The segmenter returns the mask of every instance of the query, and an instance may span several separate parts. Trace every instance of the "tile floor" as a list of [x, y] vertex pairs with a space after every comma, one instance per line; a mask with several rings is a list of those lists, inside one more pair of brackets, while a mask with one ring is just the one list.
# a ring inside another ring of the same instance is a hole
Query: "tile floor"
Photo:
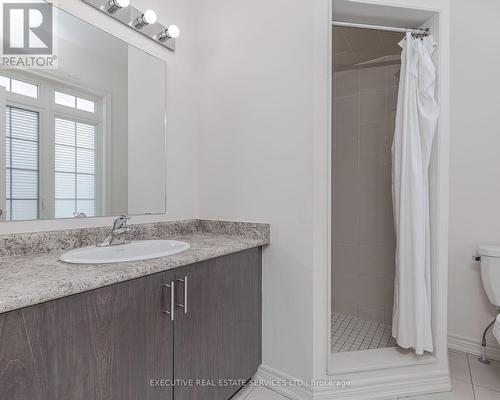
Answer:
[[332, 338], [332, 347], [331, 351], [334, 353], [349, 352], [354, 351], [392, 347], [397, 346], [391, 334], [391, 326], [378, 322], [365, 320], [360, 318], [334, 313], [332, 316], [332, 326], [331, 330]]
[[[449, 351], [450, 370], [452, 385], [452, 391], [447, 393], [434, 394], [404, 398], [408, 400], [500, 400], [500, 362], [494, 362], [489, 366], [482, 364], [477, 361], [477, 356], [453, 352]], [[232, 399], [236, 400], [288, 400], [288, 399], [265, 387], [256, 387], [254, 388], [245, 388]]]

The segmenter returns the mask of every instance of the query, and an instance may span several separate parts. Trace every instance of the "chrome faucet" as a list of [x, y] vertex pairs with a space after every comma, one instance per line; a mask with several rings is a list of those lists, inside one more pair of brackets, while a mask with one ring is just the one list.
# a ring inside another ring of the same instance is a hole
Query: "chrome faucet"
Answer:
[[87, 218], [87, 215], [83, 212], [73, 212], [73, 217], [76, 218]]
[[121, 215], [115, 219], [113, 225], [111, 235], [107, 236], [105, 240], [101, 242], [97, 243], [97, 247], [104, 247], [125, 244], [129, 243], [128, 235], [130, 234], [131, 228], [127, 226], [127, 222], [131, 218], [125, 215]]

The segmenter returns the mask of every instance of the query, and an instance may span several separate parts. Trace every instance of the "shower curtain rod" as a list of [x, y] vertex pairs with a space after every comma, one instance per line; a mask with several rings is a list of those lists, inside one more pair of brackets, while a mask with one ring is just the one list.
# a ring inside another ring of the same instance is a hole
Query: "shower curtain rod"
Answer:
[[416, 34], [421, 34], [426, 35], [429, 31], [426, 29], [414, 29], [394, 27], [374, 25], [357, 23], [346, 22], [338, 21], [332, 21], [332, 25], [335, 26], [348, 27], [366, 29], [379, 30], [404, 33], [408, 32]]

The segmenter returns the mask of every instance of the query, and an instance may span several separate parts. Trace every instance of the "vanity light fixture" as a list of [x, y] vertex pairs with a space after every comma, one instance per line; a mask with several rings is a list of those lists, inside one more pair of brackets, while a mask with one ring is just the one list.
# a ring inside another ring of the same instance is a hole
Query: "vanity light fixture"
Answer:
[[81, 0], [87, 4], [117, 21], [125, 25], [144, 36], [153, 41], [157, 44], [171, 51], [175, 51], [176, 45], [176, 38], [179, 37], [180, 31], [176, 25], [165, 25], [157, 22], [157, 15], [153, 10], [149, 9], [144, 11], [135, 7], [130, 0]]
[[139, 30], [148, 25], [156, 23], [157, 19], [157, 17], [156, 13], [152, 10], [146, 10], [143, 14], [136, 18], [132, 23], [135, 28]]
[[119, 9], [128, 7], [130, 4], [130, 0], [108, 0], [107, 5], [106, 11], [111, 14], [113, 14]]
[[180, 33], [180, 32], [179, 28], [175, 25], [170, 25], [168, 28], [163, 31], [158, 35], [158, 39], [160, 42], [164, 42], [171, 39], [175, 39], [179, 37]]

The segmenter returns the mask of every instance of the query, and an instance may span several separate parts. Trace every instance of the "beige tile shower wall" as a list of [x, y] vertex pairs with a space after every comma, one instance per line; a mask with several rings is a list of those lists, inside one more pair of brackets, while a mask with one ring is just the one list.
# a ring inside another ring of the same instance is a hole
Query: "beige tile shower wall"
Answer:
[[391, 157], [390, 150], [394, 128], [399, 65], [392, 65], [334, 73], [334, 124], [333, 141], [334, 145], [333, 198], [333, 300], [333, 308], [336, 312], [387, 323], [391, 323], [393, 298], [395, 238], [392, 209], [391, 186]]

